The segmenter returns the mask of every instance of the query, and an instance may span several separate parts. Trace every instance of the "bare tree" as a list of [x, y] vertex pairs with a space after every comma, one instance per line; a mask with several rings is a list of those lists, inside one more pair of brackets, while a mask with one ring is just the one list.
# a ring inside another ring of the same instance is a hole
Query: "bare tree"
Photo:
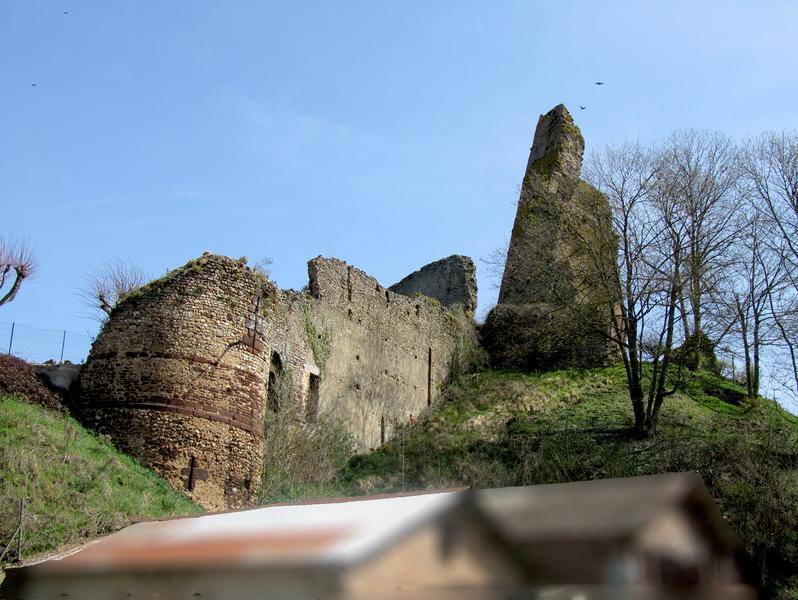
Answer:
[[741, 163], [747, 192], [761, 213], [763, 222], [774, 232], [769, 241], [770, 248], [780, 257], [785, 279], [785, 285], [769, 294], [768, 299], [771, 317], [781, 337], [781, 343], [789, 358], [793, 393], [798, 394], [798, 133], [767, 132], [746, 142], [743, 149]]
[[607, 224], [606, 206], [601, 202], [583, 203], [589, 209], [581, 214], [570, 214], [569, 232], [578, 240], [577, 249], [582, 267], [578, 275], [579, 279], [592, 278], [589, 288], [604, 285], [604, 292], [595, 296], [604, 298], [604, 321], [611, 324], [609, 330], [604, 329], [616, 345], [624, 365], [634, 417], [634, 426], [639, 435], [655, 432], [663, 400], [674, 391], [670, 372], [679, 290], [679, 276], [684, 248], [684, 225], [673, 210], [674, 205], [672, 189], [663, 183], [661, 158], [655, 151], [643, 148], [638, 144], [625, 144], [618, 147], [609, 147], [588, 157], [584, 174], [592, 185], [609, 199], [611, 227]]
[[495, 248], [487, 255], [480, 258], [480, 262], [485, 266], [488, 276], [492, 281], [492, 287], [497, 290], [501, 288], [501, 283], [505, 268], [509, 245], [509, 239], [506, 239], [499, 247]]
[[732, 264], [728, 249], [738, 235], [742, 226], [738, 210], [740, 203], [737, 184], [739, 175], [736, 147], [729, 138], [720, 133], [692, 130], [681, 130], [671, 135], [663, 147], [661, 161], [662, 169], [658, 177], [667, 192], [671, 223], [682, 229], [684, 246], [679, 274], [683, 281], [679, 282], [678, 303], [683, 334], [688, 354], [685, 358], [692, 369], [704, 368], [705, 356], [711, 352], [706, 335], [717, 324], [705, 322], [713, 313], [705, 301], [717, 290], [724, 271]]
[[103, 263], [99, 269], [85, 277], [82, 285], [79, 289], [79, 294], [87, 305], [102, 312], [101, 320], [108, 316], [119, 301], [146, 283], [149, 278], [143, 269], [138, 266], [120, 259]]
[[0, 295], [0, 306], [14, 300], [24, 280], [32, 276], [37, 267], [34, 253], [24, 241], [7, 241], [0, 237]]
[[744, 360], [744, 375], [749, 401], [754, 402], [759, 395], [762, 367], [762, 352], [765, 347], [776, 344], [779, 338], [777, 320], [784, 317], [783, 311], [777, 308], [780, 304], [776, 299], [781, 298], [788, 282], [781, 246], [774, 244], [777, 240], [763, 213], [758, 208], [752, 198], [748, 196], [746, 224], [734, 246], [728, 250], [733, 262], [718, 293], [713, 295], [714, 312], [721, 319], [725, 314], [727, 321], [726, 330], [733, 335], [733, 344], [740, 349]]

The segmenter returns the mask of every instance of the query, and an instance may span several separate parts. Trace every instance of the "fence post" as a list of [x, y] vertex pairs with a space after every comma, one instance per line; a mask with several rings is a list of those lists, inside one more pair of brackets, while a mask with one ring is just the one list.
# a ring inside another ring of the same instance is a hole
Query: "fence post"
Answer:
[[15, 322], [12, 322], [12, 326], [11, 331], [9, 345], [7, 354], [11, 354], [12, 345], [13, 341], [15, 325]]
[[65, 330], [64, 330], [62, 339], [61, 352], [60, 357], [59, 364], [63, 364], [63, 360], [65, 341], [67, 331]]
[[19, 518], [19, 525], [18, 548], [18, 562], [22, 564], [23, 558], [23, 550], [24, 528], [25, 497], [24, 496], [20, 499]]

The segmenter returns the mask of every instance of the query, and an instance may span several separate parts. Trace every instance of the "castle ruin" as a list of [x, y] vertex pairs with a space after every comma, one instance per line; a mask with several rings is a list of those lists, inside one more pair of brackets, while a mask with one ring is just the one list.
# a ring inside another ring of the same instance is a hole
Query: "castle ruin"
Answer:
[[[469, 257], [454, 256], [432, 263], [387, 289], [364, 272], [337, 259], [317, 257], [308, 262], [309, 291], [279, 290], [261, 271], [247, 267], [245, 261], [207, 253], [120, 300], [97, 338], [80, 376], [80, 393], [74, 409], [80, 419], [209, 509], [243, 506], [257, 500], [263, 467], [264, 427], [272, 412], [289, 411], [298, 422], [310, 423], [325, 417], [343, 426], [365, 450], [377, 447], [391, 437], [392, 429], [435, 403], [466, 336], [473, 336], [477, 289], [474, 264]], [[495, 366], [526, 369], [568, 365], [591, 366], [608, 361], [608, 343], [557, 310], [562, 297], [584, 301], [597, 293], [579, 274], [579, 259], [573, 252], [564, 217], [589, 201], [604, 206], [607, 200], [579, 178], [584, 141], [564, 105], [540, 117], [521, 193], [498, 304], [483, 327], [483, 341]]]
[[245, 505], [257, 499], [262, 469], [264, 424], [270, 412], [292, 410], [298, 421], [312, 422], [323, 416], [343, 425], [364, 449], [376, 448], [388, 438], [394, 425], [409, 420], [435, 401], [449, 369], [463, 327], [472, 326], [461, 307], [477, 305], [473, 262], [462, 256], [435, 262], [443, 280], [438, 295], [417, 294], [414, 285], [404, 282], [402, 295], [383, 287], [374, 278], [340, 260], [319, 257], [309, 261], [309, 292], [281, 291], [262, 274], [229, 257], [206, 254], [123, 299], [96, 340], [80, 378], [80, 397], [76, 410], [82, 420], [194, 498], [210, 510]]

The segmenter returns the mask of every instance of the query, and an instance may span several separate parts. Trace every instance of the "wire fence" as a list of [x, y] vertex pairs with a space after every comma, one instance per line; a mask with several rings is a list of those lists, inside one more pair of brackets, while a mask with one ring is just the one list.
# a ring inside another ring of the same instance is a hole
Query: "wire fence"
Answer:
[[13, 355], [32, 363], [43, 363], [50, 360], [60, 363], [68, 361], [74, 363], [83, 363], [88, 355], [93, 338], [90, 334], [57, 329], [45, 329], [17, 322], [0, 322], [0, 353]]

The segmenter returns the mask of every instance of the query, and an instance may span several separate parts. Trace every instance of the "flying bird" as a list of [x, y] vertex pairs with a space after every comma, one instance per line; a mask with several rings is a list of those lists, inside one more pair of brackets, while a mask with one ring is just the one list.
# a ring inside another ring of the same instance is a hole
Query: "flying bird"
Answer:
[[586, 109], [586, 106], [584, 106], [580, 105], [580, 109], [582, 110]]
[[68, 11], [64, 11], [63, 13], [64, 15], [68, 15]]
[[594, 85], [604, 85], [604, 82], [598, 81], [594, 83], [596, 84]]
[[32, 87], [36, 87], [37, 85], [36, 83], [32, 83], [30, 84]]

